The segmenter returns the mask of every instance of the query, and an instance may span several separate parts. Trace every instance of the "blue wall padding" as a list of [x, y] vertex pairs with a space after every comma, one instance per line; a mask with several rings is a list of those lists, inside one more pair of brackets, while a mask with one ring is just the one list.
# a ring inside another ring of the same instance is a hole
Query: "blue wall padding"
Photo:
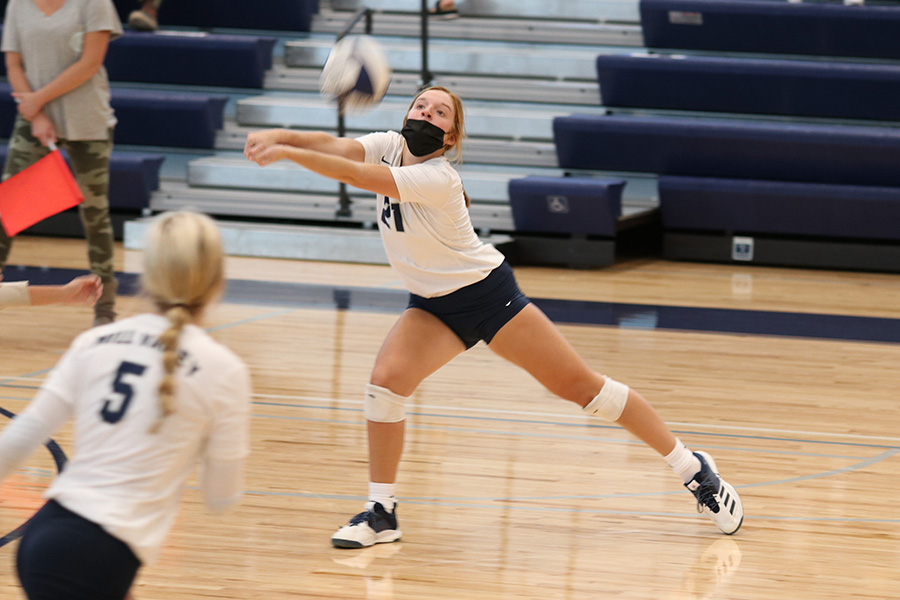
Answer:
[[900, 188], [793, 183], [747, 180], [663, 176], [658, 179], [662, 223], [665, 229], [719, 231], [755, 234], [777, 234], [891, 240], [900, 240]]
[[870, 65], [832, 62], [689, 56], [677, 57], [644, 55], [599, 55], [596, 62], [602, 102], [606, 106], [667, 109], [886, 120], [900, 119], [900, 65]]
[[[114, 142], [124, 144], [200, 148], [214, 148], [216, 131], [222, 128], [224, 120], [224, 110], [228, 100], [227, 96], [184, 93], [174, 93], [146, 90], [130, 90], [114, 89], [111, 93], [111, 104], [118, 120], [114, 134]], [[10, 84], [0, 83], [0, 137], [8, 137], [12, 129], [16, 113], [15, 102], [9, 94]]]
[[579, 177], [555, 177], [530, 176], [510, 180], [508, 186], [510, 202], [516, 231], [524, 232], [582, 234], [612, 237], [616, 234], [617, 219], [621, 214], [621, 197], [625, 182], [619, 179], [606, 179]]
[[0, 138], [9, 138], [12, 132], [13, 126], [17, 112], [17, 108], [14, 99], [10, 96], [12, 89], [11, 85], [0, 82]]
[[728, 178], [892, 186], [900, 185], [900, 130], [882, 127], [741, 121], [722, 119], [573, 115], [554, 118], [554, 135], [559, 167], [567, 169], [609, 170]]
[[[139, 210], [149, 207], [150, 197], [153, 191], [159, 188], [159, 172], [165, 156], [154, 154], [132, 153], [118, 153], [114, 151], [110, 160], [110, 184], [108, 196], [111, 209], [120, 209]], [[3, 145], [0, 149], [0, 169], [2, 169], [9, 149]]]
[[640, 0], [641, 23], [645, 47], [667, 48], [855, 57], [900, 58], [900, 6], [847, 6], [835, 3], [791, 3], [783, 1], [737, 0]]
[[225, 106], [228, 100], [227, 96], [116, 89], [112, 91], [111, 103], [118, 120], [114, 136], [115, 143], [160, 146], [202, 148], [214, 148], [216, 133], [223, 126]]
[[271, 68], [275, 38], [262, 36], [249, 36], [178, 32], [168, 32], [164, 34], [126, 32], [123, 36], [110, 44], [105, 63], [111, 81], [120, 81], [230, 87], [262, 88], [266, 71]]

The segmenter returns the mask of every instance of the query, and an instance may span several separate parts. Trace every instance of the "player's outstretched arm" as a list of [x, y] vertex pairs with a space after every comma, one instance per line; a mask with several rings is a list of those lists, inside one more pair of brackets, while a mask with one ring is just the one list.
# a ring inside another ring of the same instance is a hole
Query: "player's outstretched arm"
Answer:
[[93, 306], [99, 298], [102, 292], [103, 286], [99, 277], [95, 275], [78, 276], [66, 285], [43, 285], [27, 286], [32, 305], [60, 304], [81, 304], [89, 306]]
[[337, 137], [326, 132], [314, 132], [296, 131], [284, 129], [269, 129], [250, 133], [247, 138], [244, 151], [245, 156], [250, 160], [256, 162], [260, 154], [275, 145], [282, 145], [306, 149], [337, 156], [356, 161], [365, 161], [365, 152], [361, 143], [354, 139]]

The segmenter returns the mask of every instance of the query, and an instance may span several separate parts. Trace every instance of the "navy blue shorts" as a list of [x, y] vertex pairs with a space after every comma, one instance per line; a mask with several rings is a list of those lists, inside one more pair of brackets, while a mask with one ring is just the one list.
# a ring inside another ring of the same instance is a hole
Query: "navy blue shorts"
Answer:
[[17, 552], [17, 569], [20, 581], [29, 600], [122, 600], [130, 588], [142, 563], [125, 543], [109, 534], [100, 526], [68, 510], [51, 499], [28, 523]]
[[426, 298], [411, 293], [408, 308], [418, 308], [433, 314], [451, 329], [469, 349], [482, 339], [488, 344], [500, 329], [531, 302], [519, 288], [510, 265], [505, 261], [484, 279], [443, 296]]

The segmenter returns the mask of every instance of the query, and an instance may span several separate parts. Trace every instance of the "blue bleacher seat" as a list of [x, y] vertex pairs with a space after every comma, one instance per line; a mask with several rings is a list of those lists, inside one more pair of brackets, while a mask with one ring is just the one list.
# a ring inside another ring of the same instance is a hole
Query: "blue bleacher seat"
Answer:
[[900, 120], [900, 66], [881, 64], [858, 64], [803, 60], [769, 60], [727, 57], [683, 56], [639, 55], [599, 55], [596, 62], [602, 102], [605, 106], [768, 114], [884, 120]]
[[266, 71], [271, 68], [275, 38], [262, 36], [216, 34], [191, 32], [139, 33], [127, 31], [124, 35], [110, 44], [105, 63], [110, 81], [119, 81], [229, 87], [262, 88]]
[[663, 176], [658, 179], [662, 226], [667, 230], [722, 232], [735, 232], [746, 235], [765, 234], [882, 240], [900, 240], [900, 188], [705, 178], [670, 176]]
[[[228, 100], [226, 96], [191, 93], [173, 93], [148, 90], [135, 90], [113, 89], [111, 95], [111, 104], [118, 120], [113, 138], [115, 143], [141, 145], [198, 148], [214, 148], [216, 131], [222, 128], [224, 120], [224, 109]], [[12, 129], [16, 113], [15, 103], [9, 94], [10, 88], [9, 84], [0, 83], [0, 131], [0, 135], [7, 136]]]
[[850, 6], [834, 3], [745, 0], [640, 0], [640, 13], [644, 44], [651, 48], [663, 48], [854, 57], [900, 58], [900, 7], [879, 5]]
[[118, 120], [114, 139], [116, 143], [159, 146], [203, 148], [214, 148], [216, 133], [223, 126], [225, 106], [229, 98], [223, 96], [213, 96], [202, 94], [176, 93], [153, 91], [113, 89], [111, 103]]
[[728, 178], [886, 186], [900, 186], [900, 171], [897, 167], [897, 158], [900, 154], [900, 130], [880, 127], [740, 121], [729, 119], [572, 115], [554, 118], [554, 134], [559, 166], [564, 169], [621, 171]]
[[[159, 189], [159, 172], [165, 156], [156, 154], [134, 153], [123, 153], [114, 151], [110, 160], [110, 177], [109, 200], [111, 211], [119, 210], [138, 211], [149, 207], [150, 197], [153, 191]], [[0, 150], [0, 170], [5, 162], [8, 150], [4, 145]]]
[[557, 177], [530, 176], [510, 180], [508, 186], [510, 201], [516, 232], [577, 234], [615, 237], [617, 221], [621, 213], [621, 196], [625, 184], [624, 180], [581, 177]]
[[[263, 4], [257, 4], [243, 0], [192, 0], [163, 2], [159, 12], [159, 22], [162, 29], [168, 26], [187, 26], [207, 29], [218, 28], [257, 29], [293, 31], [310, 31], [312, 16], [319, 11], [319, 0], [268, 0]], [[139, 6], [138, 0], [113, 0], [121, 20], [125, 23], [130, 12]]]
[[262, 5], [244, 0], [192, 0], [188, 2], [164, 2], [159, 11], [159, 22], [164, 25], [193, 26], [203, 28], [229, 28], [295, 31], [310, 31], [312, 17], [318, 10], [318, 0], [268, 0]]

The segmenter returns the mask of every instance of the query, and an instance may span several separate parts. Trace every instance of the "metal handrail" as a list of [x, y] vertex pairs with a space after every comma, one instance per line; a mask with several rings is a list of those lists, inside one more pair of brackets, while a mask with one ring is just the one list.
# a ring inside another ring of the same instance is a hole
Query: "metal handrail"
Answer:
[[[373, 10], [368, 8], [362, 7], [356, 12], [342, 31], [337, 35], [336, 42], [347, 36], [350, 32], [359, 22], [363, 18], [365, 18], [365, 34], [370, 35], [372, 31]], [[339, 182], [339, 206], [336, 212], [336, 216], [343, 217], [348, 217], [352, 216], [351, 206], [352, 202], [347, 191], [347, 185], [343, 182]], [[344, 97], [338, 97], [337, 120], [337, 133], [338, 137], [345, 137], [346, 131], [344, 117]]]
[[428, 64], [428, 20], [429, 14], [427, 4], [428, 0], [421, 0], [421, 45], [422, 51], [420, 79], [420, 90], [430, 86], [433, 79], [433, 74], [429, 71]]
[[[419, 90], [426, 88], [432, 84], [433, 76], [428, 67], [428, 0], [421, 0], [421, 65]], [[362, 7], [357, 10], [344, 28], [337, 36], [336, 41], [340, 40], [348, 35], [361, 19], [365, 18], [365, 33], [371, 36], [373, 25], [373, 9]], [[348, 196], [346, 183], [339, 182], [339, 207], [336, 212], [337, 216], [347, 217], [352, 216], [351, 206], [352, 202]], [[338, 97], [337, 131], [338, 137], [344, 137], [346, 133], [344, 117], [344, 98]]]

